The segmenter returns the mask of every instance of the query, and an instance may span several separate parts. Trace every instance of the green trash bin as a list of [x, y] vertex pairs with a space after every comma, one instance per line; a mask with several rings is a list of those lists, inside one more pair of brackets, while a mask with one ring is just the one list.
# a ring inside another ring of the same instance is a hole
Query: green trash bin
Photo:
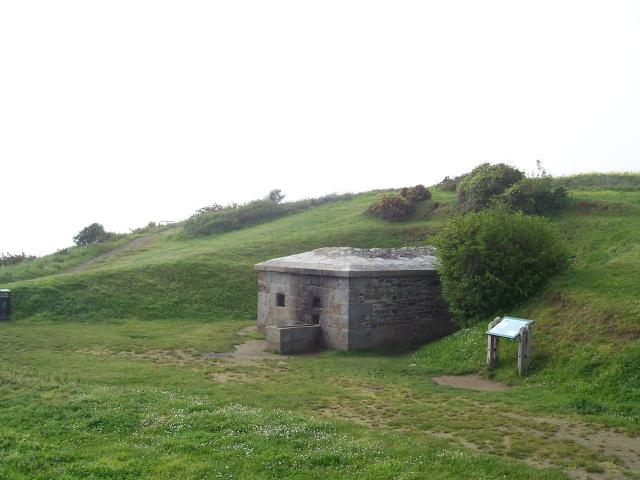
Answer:
[[0, 320], [7, 320], [10, 318], [11, 310], [11, 291], [7, 289], [0, 289]]

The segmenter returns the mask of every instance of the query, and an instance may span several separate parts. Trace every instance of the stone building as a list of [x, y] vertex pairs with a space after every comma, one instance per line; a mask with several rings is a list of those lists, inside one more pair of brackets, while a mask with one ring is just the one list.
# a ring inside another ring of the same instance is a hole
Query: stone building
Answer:
[[311, 351], [321, 347], [342, 350], [357, 350], [396, 346], [408, 346], [439, 338], [452, 332], [455, 328], [441, 295], [441, 287], [437, 272], [438, 261], [430, 247], [392, 249], [360, 249], [342, 247], [338, 248], [323, 248], [300, 254], [274, 259], [257, 264], [254, 269], [259, 272], [257, 329], [267, 335], [268, 344], [282, 353]]

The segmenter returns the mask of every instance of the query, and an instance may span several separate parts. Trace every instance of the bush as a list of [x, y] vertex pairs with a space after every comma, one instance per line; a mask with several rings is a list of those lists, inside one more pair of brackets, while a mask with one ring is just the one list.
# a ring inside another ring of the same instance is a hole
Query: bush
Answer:
[[467, 325], [476, 320], [512, 307], [533, 295], [550, 276], [566, 267], [568, 263], [568, 254], [549, 223], [544, 218], [527, 216], [521, 213], [511, 213], [503, 208], [458, 216], [447, 225], [433, 238], [441, 264], [439, 272], [443, 288], [443, 295], [452, 313], [460, 325]]
[[410, 216], [413, 211], [414, 203], [400, 195], [384, 195], [368, 207], [369, 212], [386, 220], [395, 221], [404, 219]]
[[460, 208], [464, 212], [477, 212], [486, 209], [490, 207], [495, 196], [502, 194], [506, 189], [520, 181], [524, 178], [523, 172], [505, 164], [499, 164], [493, 165], [486, 163], [475, 168], [458, 186], [458, 200]]
[[452, 178], [447, 175], [437, 186], [437, 188], [442, 191], [455, 192], [457, 188], [461, 181], [465, 179], [469, 174], [462, 174], [464, 175], [457, 176]]
[[19, 264], [28, 261], [35, 259], [36, 257], [31, 255], [27, 255], [23, 252], [20, 254], [16, 254], [4, 253], [0, 254], [0, 266], [6, 266]]
[[74, 243], [79, 246], [87, 245], [104, 242], [113, 238], [114, 234], [110, 232], [106, 232], [103, 226], [98, 223], [94, 223], [84, 228], [75, 236], [73, 238]]
[[219, 204], [215, 203], [214, 204], [207, 206], [198, 209], [194, 215], [198, 215], [206, 213], [214, 212], [218, 212], [224, 210], [225, 207]]
[[552, 213], [565, 207], [568, 201], [566, 189], [560, 185], [556, 185], [551, 177], [541, 177], [539, 178], [526, 178], [508, 188], [499, 198], [511, 211], [518, 211], [528, 214], [542, 215]]
[[420, 184], [413, 187], [406, 187], [401, 189], [399, 195], [388, 194], [381, 197], [368, 207], [368, 212], [390, 221], [396, 221], [405, 219], [413, 214], [415, 203], [431, 199], [432, 194], [425, 186]]
[[[205, 207], [200, 209], [184, 223], [185, 234], [192, 236], [208, 235], [235, 230], [241, 228], [259, 224], [278, 217], [299, 212], [309, 208], [336, 201], [351, 198], [353, 194], [330, 194], [322, 197], [285, 203], [279, 203], [271, 199], [256, 200], [240, 205], [234, 203], [226, 207], [221, 207], [215, 203], [212, 207]], [[277, 198], [281, 200], [284, 196], [280, 194]]]
[[423, 185], [420, 184], [413, 187], [407, 188], [406, 187], [401, 190], [400, 195], [411, 202], [415, 202], [424, 201], [430, 200], [432, 195], [430, 191]]
[[242, 227], [259, 223], [279, 216], [284, 214], [284, 209], [280, 208], [276, 202], [269, 200], [255, 200], [243, 205], [233, 205], [220, 210], [215, 210], [197, 214], [190, 218], [185, 224], [185, 232], [190, 235], [206, 235], [234, 230]]

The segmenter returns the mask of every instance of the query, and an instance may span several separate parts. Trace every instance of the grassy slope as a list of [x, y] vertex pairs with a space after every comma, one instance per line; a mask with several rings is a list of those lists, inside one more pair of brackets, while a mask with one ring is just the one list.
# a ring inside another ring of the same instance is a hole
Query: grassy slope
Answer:
[[[424, 244], [426, 236], [446, 220], [446, 204], [432, 213], [427, 205], [411, 222], [390, 224], [361, 214], [377, 194], [366, 194], [244, 230], [202, 239], [185, 239], [178, 228], [160, 233], [141, 251], [129, 252], [79, 274], [56, 275], [8, 284], [16, 293], [17, 320], [3, 325], [0, 334], [5, 369], [0, 382], [1, 432], [8, 440], [0, 444], [0, 475], [16, 477], [40, 465], [43, 476], [138, 478], [144, 472], [153, 476], [191, 478], [230, 471], [237, 476], [276, 478], [297, 468], [302, 479], [330, 476], [382, 478], [400, 470], [409, 478], [498, 478], [559, 478], [553, 471], [540, 472], [524, 466], [459, 449], [447, 442], [449, 437], [487, 453], [519, 459], [536, 457], [561, 468], [580, 467], [589, 471], [606, 470], [612, 460], [596, 450], [553, 439], [545, 424], [536, 424], [536, 442], [527, 442], [523, 424], [512, 419], [506, 424], [492, 406], [499, 400], [502, 409], [518, 416], [554, 414], [602, 422], [637, 431], [640, 425], [640, 307], [634, 286], [640, 272], [640, 192], [582, 190], [573, 194], [585, 203], [553, 220], [569, 240], [576, 257], [569, 271], [554, 279], [538, 296], [511, 313], [537, 319], [533, 374], [524, 380], [514, 377], [515, 345], [505, 345], [502, 365], [493, 375], [519, 386], [506, 394], [452, 391], [435, 386], [426, 379], [432, 374], [483, 371], [484, 343], [481, 326], [460, 332], [409, 355], [386, 357], [368, 354], [345, 355], [328, 352], [316, 358], [302, 358], [283, 366], [224, 366], [201, 362], [201, 353], [224, 350], [241, 340], [232, 332], [251, 321], [255, 313], [255, 279], [250, 265], [264, 259], [328, 245], [381, 246]], [[220, 370], [242, 381], [218, 385], [207, 379]], [[315, 423], [306, 417], [346, 418], [347, 423]], [[278, 406], [305, 417], [272, 414]], [[437, 193], [434, 201], [452, 202], [453, 195]], [[66, 445], [53, 460], [52, 445], [57, 442]], [[223, 406], [235, 402], [250, 407], [227, 410]], [[34, 426], [33, 418], [42, 419], [43, 425]], [[283, 469], [278, 476], [275, 458]]]
[[[351, 245], [364, 247], [382, 245], [422, 244], [426, 234], [442, 220], [438, 215], [427, 221], [417, 220], [407, 223], [393, 225], [361, 214], [377, 194], [365, 194], [348, 201], [340, 201], [254, 227], [211, 237], [192, 239], [185, 238], [179, 227], [153, 237], [153, 241], [142, 250], [112, 257], [109, 262], [80, 274], [56, 275], [13, 283], [7, 286], [15, 290], [17, 315], [24, 317], [37, 313], [69, 319], [132, 317], [151, 319], [162, 318], [253, 318], [255, 314], [255, 277], [251, 268], [254, 263], [277, 256], [328, 245]], [[448, 200], [452, 196], [440, 195]]]
[[0, 266], [0, 281], [4, 284], [22, 280], [42, 277], [67, 271], [79, 265], [84, 262], [124, 245], [134, 239], [135, 235], [128, 235], [124, 237], [98, 244], [82, 247], [70, 247], [59, 251], [53, 254], [38, 258], [34, 260], [11, 266]]
[[[518, 400], [538, 401], [541, 410], [599, 416], [600, 420], [622, 425], [637, 431], [640, 427], [640, 304], [637, 285], [640, 272], [640, 209], [635, 205], [640, 197], [640, 191], [628, 203], [619, 203], [618, 192], [601, 192], [574, 193], [575, 199], [597, 199], [600, 203], [580, 204], [574, 209], [552, 220], [569, 241], [574, 258], [569, 270], [553, 279], [537, 296], [515, 310], [506, 313], [537, 320], [534, 334], [535, 350], [532, 375], [523, 380], [515, 376], [516, 345], [503, 342], [506, 348], [501, 355], [505, 361], [493, 374], [503, 380], [524, 385]], [[427, 371], [449, 370], [459, 372], [482, 370], [484, 361], [484, 324], [422, 349], [416, 355]], [[455, 354], [460, 351], [469, 352], [468, 356]]]

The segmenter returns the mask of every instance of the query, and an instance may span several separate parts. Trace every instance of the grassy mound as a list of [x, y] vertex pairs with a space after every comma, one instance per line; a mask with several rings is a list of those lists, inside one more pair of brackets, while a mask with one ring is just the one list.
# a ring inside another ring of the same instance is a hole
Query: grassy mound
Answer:
[[[453, 210], [454, 194], [436, 191], [432, 202], [425, 204], [407, 221], [392, 223], [366, 215], [367, 207], [380, 193], [361, 194], [338, 202], [331, 202], [263, 224], [209, 237], [193, 238], [184, 235], [181, 227], [154, 233], [145, 248], [122, 252], [79, 273], [56, 274], [5, 284], [15, 292], [15, 318], [39, 317], [78, 321], [110, 321], [129, 318], [216, 321], [223, 319], [253, 320], [255, 313], [256, 281], [251, 265], [263, 260], [329, 245], [359, 247], [421, 245], [446, 222]], [[531, 386], [548, 385], [557, 409], [640, 424], [640, 381], [636, 372], [640, 338], [640, 305], [637, 298], [637, 279], [640, 275], [640, 190], [573, 190], [574, 206], [550, 220], [569, 243], [572, 259], [569, 270], [556, 277], [534, 298], [506, 313], [536, 319], [532, 375], [525, 380], [515, 378], [515, 345], [505, 345], [502, 365], [495, 373], [501, 380]], [[482, 371], [484, 362], [483, 325], [427, 346], [417, 354], [416, 363], [427, 372], [457, 372]], [[2, 269], [5, 276], [25, 277], [62, 271], [116, 244], [69, 250], [67, 262], [57, 262], [58, 254], [38, 260], [31, 266], [22, 265]]]
[[[104, 252], [107, 247], [115, 248], [127, 244], [123, 242], [70, 249], [65, 262], [58, 262], [59, 254], [36, 260], [33, 264], [4, 269], [6, 278], [16, 277], [30, 279], [7, 284], [15, 293], [15, 318], [25, 318], [34, 315], [72, 320], [128, 318], [155, 319], [182, 319], [255, 318], [256, 279], [251, 267], [260, 261], [329, 245], [367, 247], [382, 246], [423, 245], [429, 233], [436, 231], [446, 217], [440, 210], [423, 208], [412, 219], [392, 225], [364, 214], [375, 193], [324, 203], [319, 206], [260, 225], [208, 237], [193, 237], [184, 234], [183, 226], [151, 234], [143, 248], [123, 251], [80, 272], [74, 273], [70, 269]], [[445, 194], [439, 200], [447, 202], [451, 196]], [[67, 273], [56, 274], [66, 268]]]
[[[117, 250], [123, 243], [70, 250], [63, 262], [56, 255], [0, 270], [4, 284], [15, 292], [15, 319], [0, 326], [0, 478], [205, 478], [396, 478], [401, 471], [405, 478], [565, 478], [562, 469], [578, 469], [581, 475], [624, 471], [622, 458], [590, 441], [589, 434], [618, 435], [640, 432], [640, 308], [636, 282], [640, 275], [640, 190], [594, 188], [572, 190], [573, 206], [550, 220], [568, 242], [572, 261], [567, 271], [555, 277], [532, 298], [506, 313], [535, 319], [532, 368], [528, 378], [516, 377], [516, 343], [502, 342], [500, 367], [489, 373], [484, 368], [487, 317], [482, 323], [406, 354], [324, 352], [318, 356], [242, 364], [222, 362], [210, 352], [224, 352], [246, 340], [237, 331], [254, 322], [257, 285], [251, 265], [263, 260], [325, 246], [387, 247], [424, 245], [446, 223], [454, 209], [455, 194], [434, 190], [434, 199], [420, 206], [409, 220], [391, 223], [366, 214], [367, 208], [381, 193], [360, 194], [343, 201], [327, 203], [262, 224], [210, 236], [189, 237], [180, 226], [148, 233], [143, 247]], [[478, 372], [514, 386], [507, 392], [477, 392], [447, 389], [430, 382], [430, 375]], [[113, 255], [87, 264], [110, 248]], [[619, 431], [603, 430], [603, 425], [615, 426]]]

